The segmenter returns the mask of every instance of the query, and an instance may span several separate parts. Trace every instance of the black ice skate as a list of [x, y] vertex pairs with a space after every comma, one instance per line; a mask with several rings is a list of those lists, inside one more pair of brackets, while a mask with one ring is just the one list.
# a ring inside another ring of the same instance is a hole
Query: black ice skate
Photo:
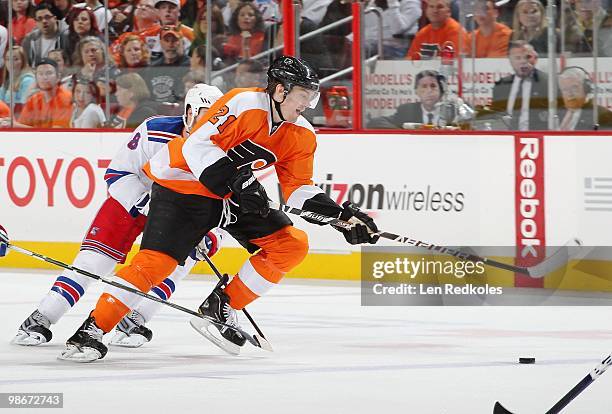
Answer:
[[13, 344], [28, 346], [36, 346], [48, 342], [52, 339], [52, 333], [49, 328], [51, 324], [48, 318], [42, 314], [36, 309], [20, 326], [16, 335], [12, 341]]
[[[212, 342], [229, 354], [236, 355], [240, 354], [240, 348], [246, 343], [246, 338], [239, 332], [227, 327], [220, 327], [205, 319], [199, 318], [193, 318], [190, 322], [195, 329]], [[209, 296], [200, 306], [198, 310], [201, 314], [214, 320], [233, 327], [240, 328], [238, 324], [236, 311], [229, 304], [229, 296], [222, 290], [227, 282], [228, 276], [224, 274], [224, 278], [217, 285], [213, 291]]]
[[69, 338], [66, 344], [67, 349], [63, 351], [57, 359], [78, 362], [90, 362], [101, 359], [105, 356], [108, 350], [106, 346], [101, 342], [104, 334], [103, 330], [97, 326], [94, 318], [90, 315], [73, 336]]
[[153, 335], [151, 330], [144, 325], [145, 321], [142, 315], [136, 311], [133, 310], [121, 320], [115, 329], [115, 334], [108, 344], [110, 345], [131, 348], [136, 348], [141, 346], [146, 343], [151, 341]]

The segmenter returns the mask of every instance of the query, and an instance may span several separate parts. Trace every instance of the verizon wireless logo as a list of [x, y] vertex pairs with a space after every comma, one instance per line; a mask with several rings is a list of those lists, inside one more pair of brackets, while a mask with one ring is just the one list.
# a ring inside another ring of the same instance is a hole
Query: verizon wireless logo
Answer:
[[612, 177], [585, 177], [584, 182], [584, 202], [586, 211], [612, 211]]
[[[323, 190], [325, 194], [339, 204], [349, 200], [365, 211], [380, 210], [449, 213], [459, 213], [465, 209], [465, 193], [461, 191], [446, 191], [429, 184], [410, 187], [405, 184], [398, 189], [397, 187], [390, 188], [381, 183], [345, 183], [334, 180], [333, 174], [328, 173], [324, 182], [314, 184]], [[279, 197], [282, 201], [282, 193], [279, 185]]]

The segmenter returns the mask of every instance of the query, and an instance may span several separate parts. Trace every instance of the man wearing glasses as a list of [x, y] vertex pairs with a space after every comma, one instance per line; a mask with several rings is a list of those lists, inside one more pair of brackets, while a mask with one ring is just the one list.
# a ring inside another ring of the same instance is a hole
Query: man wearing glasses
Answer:
[[36, 22], [37, 28], [25, 37], [22, 44], [29, 62], [32, 65], [46, 57], [50, 51], [58, 49], [64, 49], [67, 47], [62, 40], [58, 27], [58, 12], [53, 6], [46, 3], [42, 3], [36, 7], [34, 15]]

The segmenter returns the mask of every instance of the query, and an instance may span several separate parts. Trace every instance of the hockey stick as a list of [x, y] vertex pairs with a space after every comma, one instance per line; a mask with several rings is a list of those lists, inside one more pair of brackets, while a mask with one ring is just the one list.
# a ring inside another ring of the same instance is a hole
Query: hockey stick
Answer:
[[[537, 265], [526, 267], [522, 267], [504, 263], [455, 249], [445, 247], [403, 236], [383, 231], [379, 231], [376, 235], [380, 237], [401, 243], [453, 256], [465, 260], [476, 262], [481, 262], [490, 266], [522, 274], [527, 275], [533, 278], [540, 278], [557, 269], [568, 262], [570, 256], [568, 252], [569, 247], [576, 247], [583, 244], [576, 238], [570, 240], [553, 254]], [[274, 201], [270, 201], [270, 207], [281, 211], [308, 219], [346, 229], [349, 229], [354, 225], [349, 222], [314, 212], [300, 209], [286, 205], [282, 205]]]
[[197, 312], [171, 302], [167, 301], [114, 281], [105, 278], [76, 267], [69, 265], [57, 260], [29, 250], [13, 245], [6, 239], [0, 237], [0, 244], [6, 244], [7, 248], [26, 255], [33, 257], [37, 259], [86, 276], [123, 290], [127, 291], [142, 297], [160, 303], [178, 310], [208, 321], [218, 326], [226, 327], [236, 331], [243, 335], [253, 346], [263, 349], [271, 351], [272, 349], [267, 340], [256, 335], [252, 336], [239, 328], [221, 323], [205, 316]]
[[[612, 365], [612, 354], [610, 354], [586, 376], [556, 403], [553, 407], [548, 410], [545, 414], [557, 414], [581, 393], [593, 382], [606, 371], [607, 368]], [[494, 414], [514, 414], [505, 408], [497, 401], [494, 407]]]
[[[264, 339], [266, 339], [265, 336], [253, 319], [246, 309], [246, 308], [241, 309], [251, 324], [260, 336]], [[222, 280], [223, 276], [206, 253], [203, 253], [203, 257], [210, 267], [214, 272], [219, 279]], [[272, 351], [271, 347], [269, 351]]]

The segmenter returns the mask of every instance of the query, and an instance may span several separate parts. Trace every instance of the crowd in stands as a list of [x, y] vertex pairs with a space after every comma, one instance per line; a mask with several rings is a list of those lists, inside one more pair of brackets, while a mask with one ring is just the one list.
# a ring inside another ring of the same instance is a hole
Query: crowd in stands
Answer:
[[[280, 52], [259, 58], [257, 54], [283, 44], [282, 6], [278, 0], [213, 0], [210, 11], [205, 0], [108, 0], [108, 9], [98, 0], [86, 0], [78, 4], [73, 0], [0, 0], [0, 126], [5, 126], [11, 114], [14, 126], [94, 128], [101, 127], [132, 128], [152, 114], [179, 114], [185, 90], [191, 85], [205, 81], [205, 70], [208, 65], [214, 74], [209, 82], [225, 92], [234, 87], [265, 86], [265, 68]], [[382, 13], [383, 54], [385, 59], [428, 59], [449, 42], [465, 53], [479, 58], [508, 56], [508, 45], [514, 41], [528, 41], [541, 58], [548, 53], [546, 6], [544, 0], [512, 0], [499, 9], [492, 0], [478, 0], [465, 28], [459, 24], [459, 0], [366, 0], [365, 7], [378, 7]], [[577, 56], [593, 56], [593, 27], [599, 27], [598, 56], [612, 56], [612, 14], [605, 0], [567, 0], [563, 14], [565, 31], [555, 46]], [[350, 66], [352, 34], [350, 21], [300, 43], [301, 56], [311, 62], [323, 77]], [[300, 34], [307, 33], [351, 15], [351, 0], [300, 0]], [[374, 13], [367, 13], [363, 37], [368, 57], [378, 53], [378, 24]], [[211, 48], [212, 61], [207, 63], [207, 47]], [[12, 48], [8, 43], [9, 27], [12, 38]], [[13, 18], [9, 22], [9, 6]]]

